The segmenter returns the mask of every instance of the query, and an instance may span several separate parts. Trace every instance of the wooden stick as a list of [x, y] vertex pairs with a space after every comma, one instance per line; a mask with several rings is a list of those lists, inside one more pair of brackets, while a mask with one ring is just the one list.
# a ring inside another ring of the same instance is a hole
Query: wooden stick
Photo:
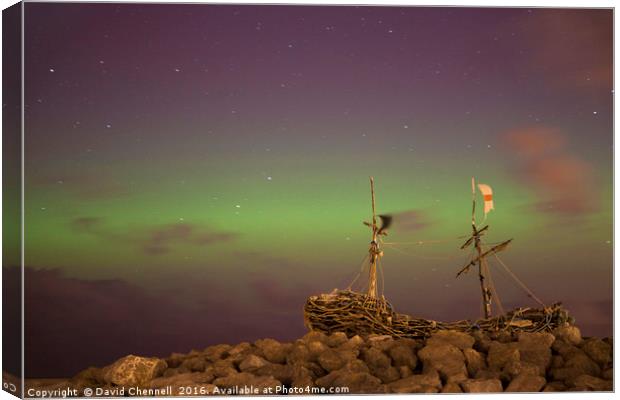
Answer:
[[371, 265], [370, 266], [369, 277], [369, 281], [368, 296], [373, 299], [377, 298], [377, 259], [379, 255], [378, 245], [377, 240], [377, 230], [376, 217], [375, 204], [374, 181], [373, 177], [370, 177], [372, 208], [372, 239], [370, 245], [369, 252]]

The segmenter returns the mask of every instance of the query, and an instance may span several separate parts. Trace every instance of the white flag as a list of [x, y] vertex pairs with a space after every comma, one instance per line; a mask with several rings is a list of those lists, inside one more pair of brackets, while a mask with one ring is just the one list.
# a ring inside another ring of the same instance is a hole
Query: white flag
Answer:
[[493, 193], [491, 187], [485, 184], [478, 184], [478, 187], [483, 196], [484, 202], [484, 211], [485, 215], [490, 211], [494, 209], [493, 197]]

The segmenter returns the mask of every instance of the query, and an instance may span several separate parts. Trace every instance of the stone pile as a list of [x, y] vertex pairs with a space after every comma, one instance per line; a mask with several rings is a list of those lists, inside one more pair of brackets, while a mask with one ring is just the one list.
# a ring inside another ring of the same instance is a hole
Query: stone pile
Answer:
[[410, 393], [606, 391], [613, 390], [612, 339], [582, 338], [578, 328], [569, 324], [555, 329], [552, 333], [481, 333], [468, 334], [456, 331], [438, 331], [426, 340], [402, 339], [376, 335], [348, 337], [340, 332], [329, 335], [313, 331], [292, 343], [281, 343], [272, 339], [262, 339], [252, 343], [245, 342], [235, 345], [222, 344], [184, 354], [173, 354], [164, 359], [128, 356], [104, 368], [89, 368], [70, 380], [54, 386], [70, 385], [82, 394], [84, 389], [98, 387], [111, 390], [120, 387], [138, 387], [151, 390], [171, 388], [171, 395], [246, 394], [237, 390], [251, 387], [259, 393], [286, 394], [349, 393]]

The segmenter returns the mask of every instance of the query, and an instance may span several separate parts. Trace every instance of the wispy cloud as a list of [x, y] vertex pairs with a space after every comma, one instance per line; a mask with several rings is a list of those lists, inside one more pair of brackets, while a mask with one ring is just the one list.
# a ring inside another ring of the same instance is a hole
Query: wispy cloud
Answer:
[[579, 216], [593, 211], [597, 209], [598, 192], [592, 165], [567, 149], [565, 136], [556, 128], [539, 126], [535, 126], [516, 130], [506, 133], [504, 137], [507, 150], [517, 155], [517, 165], [513, 172], [518, 179], [536, 192], [539, 200], [530, 206], [534, 210], [546, 213]]
[[109, 241], [132, 243], [147, 255], [159, 255], [169, 253], [175, 245], [183, 245], [204, 246], [216, 243], [230, 242], [238, 238], [238, 233], [218, 231], [206, 226], [187, 223], [177, 223], [153, 226], [127, 231], [119, 231], [106, 227], [103, 219], [96, 217], [79, 217], [72, 220], [70, 224], [77, 232], [85, 233]]

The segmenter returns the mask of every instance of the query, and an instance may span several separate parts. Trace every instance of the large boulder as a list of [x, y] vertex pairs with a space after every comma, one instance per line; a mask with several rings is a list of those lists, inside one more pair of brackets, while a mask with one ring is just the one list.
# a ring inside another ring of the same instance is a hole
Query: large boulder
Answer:
[[207, 366], [207, 361], [204, 357], [200, 356], [194, 356], [184, 360], [179, 368], [192, 372], [204, 372]]
[[291, 385], [294, 379], [294, 367], [287, 365], [272, 363], [267, 363], [267, 364], [253, 371], [253, 374], [259, 376], [270, 376], [281, 382], [285, 385]]
[[602, 340], [597, 338], [589, 338], [582, 343], [581, 349], [593, 360], [603, 367], [610, 363], [612, 359], [612, 349], [610, 345]]
[[228, 356], [228, 352], [233, 346], [226, 344], [221, 344], [219, 345], [211, 346], [205, 349], [203, 352], [204, 355], [207, 360], [213, 362], [224, 358]]
[[483, 354], [477, 351], [472, 348], [465, 348], [463, 352], [465, 359], [468, 373], [470, 377], [475, 377], [477, 373], [481, 370], [486, 369], [486, 363], [485, 358]]
[[613, 382], [610, 380], [604, 380], [599, 378], [584, 374], [577, 377], [570, 382], [574, 389], [575, 390], [608, 391], [613, 391]]
[[363, 358], [366, 363], [371, 370], [376, 369], [387, 368], [391, 366], [391, 361], [389, 357], [382, 351], [374, 347], [370, 347], [363, 352]]
[[305, 343], [295, 343], [292, 347], [291, 351], [287, 354], [286, 359], [287, 364], [294, 365], [300, 363], [304, 363], [310, 361], [312, 357], [308, 348]]
[[441, 381], [438, 372], [435, 370], [431, 370], [425, 374], [412, 375], [412, 376], [392, 382], [388, 386], [391, 392], [398, 393], [422, 393], [427, 392], [429, 387], [440, 389], [441, 387]]
[[224, 377], [238, 372], [234, 365], [233, 365], [232, 361], [228, 360], [218, 360], [206, 369], [206, 372], [210, 372], [216, 377]]
[[506, 389], [506, 392], [538, 392], [545, 386], [546, 382], [545, 378], [537, 375], [525, 374], [518, 374], [510, 383]]
[[561, 326], [554, 329], [552, 334], [558, 339], [560, 339], [570, 344], [575, 345], [579, 345], [582, 340], [581, 332], [577, 327], [573, 325], [566, 324]]
[[289, 343], [283, 344], [273, 339], [259, 339], [254, 344], [258, 350], [258, 354], [262, 355], [269, 362], [282, 364], [286, 362], [286, 358], [288, 354], [291, 350], [293, 345]]
[[460, 383], [461, 387], [465, 393], [492, 393], [503, 392], [503, 388], [500, 379], [469, 379]]
[[320, 354], [318, 358], [318, 362], [322, 368], [329, 372], [340, 369], [347, 363], [347, 359], [340, 355], [344, 352], [339, 352], [330, 348]]
[[349, 340], [348, 339], [347, 335], [343, 332], [335, 332], [328, 336], [326, 340], [326, 344], [331, 347], [337, 347], [347, 342]]
[[432, 335], [427, 341], [427, 345], [439, 344], [444, 343], [448, 343], [462, 350], [469, 348], [472, 348], [475, 342], [475, 338], [465, 333], [457, 331], [451, 330], [441, 330], [432, 334]]
[[389, 348], [389, 354], [393, 361], [393, 365], [397, 367], [406, 366], [413, 370], [417, 367], [417, 358], [413, 351], [412, 347], [408, 346], [405, 344], [398, 343]]
[[263, 358], [253, 354], [248, 354], [242, 361], [239, 365], [239, 370], [243, 372], [251, 372], [256, 370], [269, 364], [268, 362]]
[[428, 372], [432, 369], [437, 370], [444, 381], [459, 381], [467, 379], [467, 369], [465, 365], [465, 359], [462, 352], [458, 348], [451, 344], [445, 343], [437, 343], [424, 347], [418, 352], [418, 356], [423, 363], [424, 371]]
[[118, 360], [111, 365], [104, 368], [102, 372], [102, 377], [104, 382], [120, 386], [143, 386], [152, 380], [162, 375], [167, 366], [166, 362], [157, 358], [146, 358], [133, 355], [129, 355]]
[[580, 351], [576, 352], [568, 353], [563, 368], [552, 368], [550, 371], [550, 375], [554, 380], [563, 381], [566, 383], [573, 379], [574, 379], [581, 375], [599, 376], [601, 374], [601, 370], [597, 363], [590, 359], [585, 353]]
[[354, 372], [354, 373], [339, 375], [333, 382], [333, 388], [344, 387], [348, 388], [350, 394], [356, 394], [385, 393], [387, 393], [387, 389], [378, 378], [365, 372]]
[[318, 341], [323, 343], [327, 343], [328, 341], [328, 337], [325, 333], [318, 331], [310, 331], [301, 338], [301, 341], [308, 343], [314, 341]]
[[498, 370], [502, 370], [506, 364], [516, 361], [520, 361], [520, 355], [519, 350], [513, 343], [507, 344], [505, 343], [493, 342], [490, 346], [488, 351], [487, 360], [488, 365], [490, 369]]

